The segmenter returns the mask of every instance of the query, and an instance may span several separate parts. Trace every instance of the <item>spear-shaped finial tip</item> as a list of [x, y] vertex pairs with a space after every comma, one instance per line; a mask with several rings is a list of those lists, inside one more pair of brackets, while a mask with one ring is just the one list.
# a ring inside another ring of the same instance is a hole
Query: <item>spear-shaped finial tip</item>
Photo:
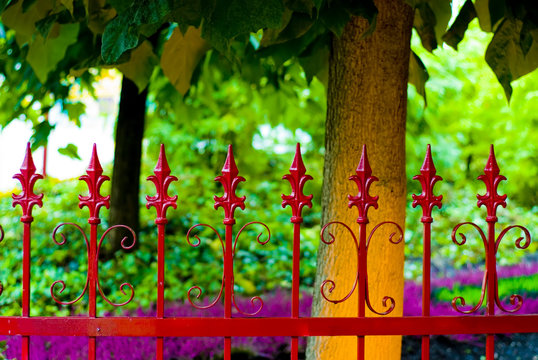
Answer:
[[165, 173], [170, 174], [171, 171], [166, 157], [165, 148], [164, 144], [160, 144], [160, 151], [158, 160], [156, 165], [154, 169], [156, 173], [157, 172], [161, 172]]
[[368, 160], [366, 144], [363, 144], [361, 157], [358, 165], [356, 171], [359, 172], [363, 172], [369, 175], [373, 172], [372, 171]]
[[495, 155], [494, 148], [493, 144], [491, 144], [489, 157], [487, 161], [487, 163], [484, 169], [485, 172], [492, 172], [495, 174], [499, 174], [500, 170], [497, 163]]
[[21, 171], [28, 171], [33, 173], [36, 169], [35, 164], [34, 164], [32, 155], [31, 150], [30, 142], [27, 143], [27, 144], [25, 156], [23, 162], [21, 166]]
[[102, 168], [98, 157], [96, 148], [96, 144], [94, 143], [91, 157], [89, 167], [88, 165], [87, 171], [93, 171], [102, 172], [103, 169]]
[[300, 148], [300, 144], [298, 143], [297, 142], [295, 156], [289, 171], [294, 171], [292, 170], [298, 171], [302, 173], [306, 173], [306, 168], [303, 161]]
[[222, 169], [223, 173], [227, 172], [235, 176], [238, 174], [238, 169], [235, 162], [232, 145], [230, 144], [228, 147], [228, 151], [226, 160]]
[[433, 171], [435, 174], [436, 170], [431, 153], [431, 147], [429, 143], [427, 146], [427, 150], [425, 158], [422, 166], [420, 170], [423, 172]]

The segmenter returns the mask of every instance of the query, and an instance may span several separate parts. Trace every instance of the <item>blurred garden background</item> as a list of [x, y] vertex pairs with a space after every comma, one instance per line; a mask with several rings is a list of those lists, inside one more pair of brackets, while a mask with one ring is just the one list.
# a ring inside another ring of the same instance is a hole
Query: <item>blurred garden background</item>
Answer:
[[[121, 64], [108, 66], [90, 55], [66, 72], [70, 51], [75, 58], [77, 36], [61, 35], [82, 30], [61, 17], [76, 17], [78, 1], [58, 1], [54, 6], [66, 8], [42, 18], [43, 1], [7, 2], [0, 26], [0, 191], [0, 223], [6, 234], [0, 245], [0, 279], [3, 289], [0, 299], [0, 316], [15, 316], [21, 313], [22, 243], [20, 208], [12, 208], [11, 194], [21, 192], [13, 175], [19, 171], [27, 141], [31, 142], [38, 173], [43, 171], [45, 146], [47, 176], [36, 183], [36, 192], [45, 194], [43, 208], [35, 209], [32, 231], [32, 316], [62, 316], [86, 314], [86, 298], [72, 306], [59, 306], [50, 298], [51, 284], [61, 278], [67, 286], [60, 299], [73, 300], [85, 286], [87, 266], [84, 241], [76, 232], [68, 233], [66, 245], [58, 246], [51, 239], [52, 230], [61, 222], [74, 222], [85, 228], [88, 213], [78, 207], [78, 194], [86, 194], [85, 184], [77, 179], [86, 169], [95, 142], [106, 175], [112, 176], [116, 127], [125, 76], [135, 85], [137, 96], [147, 96], [140, 161], [138, 247], [129, 252], [116, 251], [113, 241], [107, 243], [98, 269], [104, 292], [119, 303], [127, 298], [118, 290], [121, 282], [129, 281], [137, 291], [132, 303], [117, 310], [98, 300], [98, 316], [129, 314], [145, 316], [155, 315], [157, 264], [155, 211], [145, 208], [145, 195], [154, 195], [154, 185], [144, 179], [153, 173], [161, 143], [165, 144], [171, 171], [180, 180], [171, 185], [170, 194], [178, 194], [178, 210], [169, 210], [166, 240], [166, 316], [222, 316], [220, 306], [202, 314], [185, 301], [188, 289], [195, 285], [204, 289], [205, 302], [219, 292], [222, 273], [221, 244], [208, 233], [199, 248], [190, 247], [185, 238], [189, 228], [197, 223], [220, 224], [223, 212], [213, 210], [213, 197], [223, 190], [213, 179], [220, 174], [228, 144], [233, 144], [237, 167], [247, 181], [240, 184], [238, 193], [246, 196], [246, 210], [235, 212], [239, 224], [263, 220], [272, 231], [271, 242], [261, 247], [255, 240], [256, 232], [240, 241], [235, 258], [235, 292], [245, 299], [261, 294], [266, 304], [261, 316], [289, 316], [289, 299], [292, 259], [290, 209], [282, 209], [280, 195], [290, 193], [289, 184], [280, 178], [287, 173], [299, 141], [307, 171], [315, 179], [307, 183], [304, 193], [313, 195], [313, 209], [305, 209], [301, 245], [301, 316], [309, 316], [315, 281], [320, 228], [327, 97], [326, 54], [314, 47], [309, 55], [286, 58], [284, 47], [270, 56], [254, 55], [239, 61], [201, 43], [189, 43], [199, 51], [194, 58], [170, 56], [165, 40], [146, 39]], [[424, 48], [417, 30], [413, 32], [411, 47], [429, 73], [421, 82], [408, 85], [405, 148], [408, 202], [405, 228], [404, 315], [420, 315], [422, 258], [422, 210], [411, 208], [411, 195], [420, 193], [420, 183], [411, 179], [420, 171], [427, 144], [431, 144], [437, 172], [444, 180], [437, 185], [435, 193], [443, 195], [443, 208], [434, 212], [432, 244], [432, 315], [455, 315], [449, 301], [462, 294], [469, 303], [478, 302], [485, 259], [482, 243], [471, 235], [465, 246], [455, 246], [450, 237], [454, 225], [469, 220], [485, 227], [485, 209], [476, 207], [476, 193], [485, 194], [484, 184], [476, 179], [486, 165], [490, 144], [494, 144], [501, 173], [509, 179], [500, 185], [499, 193], [508, 195], [507, 209], [499, 209], [499, 229], [516, 223], [525, 226], [535, 237], [538, 220], [538, 72], [532, 72], [512, 82], [511, 99], [483, 58], [493, 34], [481, 31], [478, 19], [473, 19], [456, 50], [444, 43], [431, 52]], [[533, 241], [525, 251], [513, 246], [519, 234], [513, 233], [501, 243], [498, 256], [500, 297], [521, 294], [525, 301], [520, 313], [538, 313], [538, 242]], [[166, 358], [205, 359], [221, 356], [221, 339], [167, 339]], [[37, 338], [31, 338], [35, 359], [85, 358], [85, 339]], [[154, 357], [153, 339], [104, 339], [98, 347], [102, 358], [147, 359]], [[289, 338], [255, 339], [235, 339], [234, 347], [252, 358], [287, 358]], [[264, 49], [262, 30], [230, 45], [246, 53]], [[172, 22], [159, 33], [166, 40], [177, 37], [180, 30], [186, 35], [173, 45], [181, 49], [188, 40], [186, 24]], [[20, 45], [36, 31], [53, 38], [41, 46], [55, 53], [40, 58], [37, 46]], [[3, 336], [0, 358], [17, 358], [20, 340]], [[475, 337], [449, 338], [467, 349], [483, 346]], [[98, 14], [109, 21], [114, 15], [105, 11], [122, 8], [121, 1], [113, 1]], [[27, 29], [9, 13], [19, 11], [19, 19], [35, 21], [34, 29]], [[452, 2], [452, 25], [464, 2]], [[186, 79], [177, 70], [182, 64], [192, 70]], [[103, 230], [109, 226], [107, 210], [102, 210]], [[536, 359], [537, 352], [519, 354], [521, 359]], [[102, 194], [110, 194], [111, 182], [104, 183]], [[475, 355], [472, 351], [462, 350], [462, 357]], [[371, 163], [373, 175], [381, 164]], [[117, 204], [125, 212], [133, 207]], [[370, 193], [377, 195], [375, 183]]]

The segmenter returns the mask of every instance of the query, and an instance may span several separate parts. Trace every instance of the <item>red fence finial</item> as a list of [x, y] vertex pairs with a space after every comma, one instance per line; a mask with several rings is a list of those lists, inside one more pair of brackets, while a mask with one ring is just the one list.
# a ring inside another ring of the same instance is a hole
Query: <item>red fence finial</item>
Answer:
[[484, 175], [480, 175], [477, 179], [483, 181], [486, 187], [486, 194], [482, 195], [477, 195], [478, 200], [477, 204], [480, 208], [483, 204], [487, 209], [487, 216], [486, 221], [491, 221], [496, 222], [497, 220], [496, 211], [498, 206], [506, 207], [506, 201], [507, 195], [498, 195], [497, 190], [498, 186], [501, 181], [507, 178], [500, 174], [500, 171], [495, 156], [493, 144], [491, 145], [489, 157], [486, 165], [484, 169]]
[[172, 197], [168, 195], [168, 188], [172, 181], [177, 181], [178, 178], [170, 175], [171, 171], [166, 158], [164, 144], [161, 144], [159, 157], [157, 164], [154, 169], [154, 175], [149, 176], [147, 180], [153, 182], [156, 188], [156, 196], [146, 196], [147, 203], [146, 206], [149, 210], [152, 205], [156, 209], [157, 213], [156, 224], [163, 224], [167, 223], [166, 214], [167, 209], [170, 207], [177, 209], [177, 202], [178, 196], [176, 195]]
[[90, 163], [87, 169], [87, 175], [84, 175], [79, 178], [87, 183], [90, 195], [86, 196], [79, 195], [79, 208], [88, 207], [90, 212], [90, 216], [88, 222], [96, 224], [100, 223], [99, 215], [99, 211], [102, 206], [105, 206], [108, 210], [110, 206], [109, 199], [110, 201], [110, 196], [104, 196], [100, 195], [100, 188], [105, 181], [110, 180], [110, 177], [102, 175], [103, 170], [99, 161], [96, 149], [96, 144], [94, 144]]
[[244, 202], [246, 198], [245, 196], [239, 197], [235, 194], [239, 182], [246, 181], [242, 176], [238, 176], [238, 169], [235, 162], [233, 154], [232, 145], [229, 145], [227, 157], [224, 165], [222, 169], [222, 175], [216, 177], [214, 181], [219, 181], [223, 185], [224, 193], [222, 197], [214, 196], [215, 203], [213, 208], [217, 209], [220, 207], [224, 208], [225, 216], [223, 223], [226, 224], [235, 224], [234, 213], [235, 209], [238, 207], [244, 210], [245, 206]]
[[442, 180], [442, 177], [436, 175], [436, 169], [432, 158], [430, 145], [428, 143], [427, 148], [427, 152], [422, 166], [420, 170], [421, 174], [413, 177], [414, 180], [420, 181], [422, 188], [422, 193], [418, 195], [414, 194], [412, 196], [413, 200], [412, 205], [414, 209], [417, 205], [421, 206], [423, 211], [422, 222], [432, 222], [431, 212], [436, 205], [440, 210], [442, 206], [442, 195], [436, 196], [433, 193], [433, 189], [436, 182]]
[[290, 167], [290, 174], [283, 175], [283, 179], [289, 180], [292, 190], [290, 195], [281, 194], [282, 200], [282, 207], [290, 206], [292, 209], [292, 214], [291, 223], [298, 223], [302, 222], [302, 209], [305, 205], [312, 209], [312, 201], [313, 195], [305, 195], [303, 192], [306, 181], [314, 179], [310, 175], [306, 175], [306, 169], [301, 155], [300, 144], [297, 143], [295, 156], [291, 166]]
[[373, 206], [376, 210], [378, 207], [378, 196], [372, 196], [368, 193], [371, 185], [374, 181], [378, 181], [378, 177], [372, 176], [372, 170], [369, 163], [367, 155], [366, 145], [363, 145], [361, 158], [358, 166], [356, 170], [356, 175], [349, 176], [349, 180], [355, 181], [358, 187], [358, 192], [357, 196], [348, 195], [349, 202], [348, 203], [348, 207], [350, 208], [354, 206], [358, 208], [359, 214], [357, 219], [357, 223], [367, 224], [368, 222], [367, 214], [369, 207]]
[[22, 188], [22, 192], [18, 195], [12, 194], [13, 206], [20, 205], [23, 211], [23, 215], [21, 218], [22, 222], [33, 222], [32, 209], [34, 205], [42, 207], [43, 194], [34, 194], [34, 186], [37, 180], [44, 178], [41, 174], [36, 174], [36, 168], [31, 154], [30, 143], [27, 144], [26, 154], [20, 169], [21, 172], [12, 177], [20, 181]]

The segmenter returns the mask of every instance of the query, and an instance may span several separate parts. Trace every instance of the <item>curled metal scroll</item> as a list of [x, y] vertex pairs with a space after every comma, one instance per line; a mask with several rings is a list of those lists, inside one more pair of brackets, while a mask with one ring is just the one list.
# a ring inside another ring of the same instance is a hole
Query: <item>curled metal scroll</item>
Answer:
[[[366, 280], [365, 299], [367, 307], [374, 313], [378, 315], [386, 315], [392, 312], [395, 307], [395, 301], [392, 297], [388, 296], [384, 296], [382, 300], [382, 306], [389, 309], [383, 312], [375, 310], [371, 304], [370, 300], [369, 291], [368, 279], [368, 275], [366, 272]], [[397, 232], [390, 233], [388, 241], [393, 244], [398, 244], [402, 242], [404, 235], [402, 228], [396, 223], [392, 221], [384, 221], [375, 226], [371, 231], [367, 239], [366, 245], [366, 249], [368, 249], [371, 240], [373, 236], [378, 229], [384, 225], [391, 225], [395, 226], [400, 235], [397, 239], [393, 239]], [[387, 302], [391, 304], [387, 306]]]
[[[497, 252], [499, 245], [501, 241], [508, 232], [513, 229], [518, 228], [524, 233], [524, 236], [517, 238], [515, 242], [515, 246], [520, 249], [527, 249], [531, 242], [531, 236], [529, 230], [524, 227], [520, 225], [512, 225], [502, 230], [498, 237], [497, 237], [495, 245], [495, 251]], [[522, 244], [520, 243], [524, 240], [526, 241]]]
[[[529, 230], [524, 227], [520, 225], [513, 225], [509, 226], [502, 230], [496, 240], [495, 247], [495, 251], [497, 252], [500, 243], [506, 234], [511, 230], [517, 228], [521, 230], [524, 234], [524, 236], [518, 237], [515, 241], [515, 246], [520, 249], [527, 249], [531, 242], [531, 236]], [[509, 301], [513, 308], [506, 308], [500, 300], [498, 290], [498, 280], [496, 272], [495, 274], [495, 301], [497, 305], [502, 311], [510, 313], [516, 312], [521, 309], [523, 303], [523, 299], [521, 295], [517, 294], [512, 294], [509, 299]], [[523, 239], [524, 241], [522, 245]]]
[[486, 252], [487, 254], [488, 245], [486, 237], [484, 233], [480, 227], [474, 223], [472, 222], [464, 222], [455, 226], [452, 232], [451, 236], [452, 240], [456, 245], [460, 246], [466, 243], [467, 239], [465, 235], [462, 232], [458, 233], [460, 236], [462, 241], [458, 241], [457, 236], [456, 238], [456, 233], [458, 232], [459, 228], [465, 225], [469, 225], [475, 228], [478, 232], [483, 242]]
[[[121, 228], [131, 232], [132, 240], [130, 244], [126, 244], [130, 237], [125, 236], [121, 241], [121, 246], [124, 250], [128, 250], [133, 248], [136, 243], [136, 235], [134, 231], [129, 227], [125, 225], [115, 225], [108, 228], [102, 235], [100, 239], [98, 244], [96, 257], [96, 261], [98, 261], [100, 251], [103, 241], [111, 230]], [[133, 286], [129, 283], [125, 282], [120, 285], [120, 290], [123, 295], [127, 295], [125, 289], [126, 287], [130, 289], [130, 296], [125, 302], [121, 303], [115, 303], [109, 300], [106, 296], [102, 290], [99, 279], [99, 275], [96, 279], [98, 290], [102, 298], [109, 304], [113, 306], [118, 307], [126, 305], [131, 302], [134, 297], [135, 293]]]
[[[482, 305], [484, 301], [486, 292], [486, 288], [487, 280], [489, 275], [487, 269], [486, 269], [483, 277], [480, 298], [478, 302], [475, 306], [468, 310], [464, 310], [462, 307], [467, 305], [464, 297], [460, 296], [454, 297], [451, 303], [453, 309], [460, 313], [465, 314], [470, 314], [476, 312]], [[458, 231], [461, 227], [465, 225], [469, 225], [476, 229], [483, 243], [486, 254], [488, 250], [488, 245], [486, 237], [484, 233], [480, 227], [476, 224], [472, 222], [464, 222], [455, 226], [451, 234], [451, 239], [456, 245], [461, 246], [465, 244], [467, 240], [467, 238], [464, 233]], [[459, 241], [456, 234], [459, 234], [461, 238]], [[461, 308], [457, 303], [460, 302]]]
[[510, 303], [513, 307], [514, 308], [506, 308], [502, 303], [500, 300], [498, 292], [498, 280], [496, 272], [495, 274], [494, 281], [496, 286], [495, 289], [495, 301], [497, 305], [501, 310], [505, 312], [512, 313], [516, 312], [521, 309], [521, 308], [523, 304], [523, 299], [521, 295], [517, 294], [515, 294], [511, 295], [509, 299]]
[[481, 293], [480, 299], [476, 305], [469, 310], [465, 310], [457, 305], [458, 300], [462, 306], [466, 306], [466, 301], [462, 296], [458, 296], [454, 298], [451, 302], [453, 309], [460, 313], [465, 314], [470, 314], [476, 312], [482, 305], [485, 298], [487, 280], [489, 275], [487, 270], [485, 270], [482, 282]]
[[[88, 288], [89, 280], [86, 275], [86, 280], [84, 288], [80, 295], [73, 300], [69, 301], [62, 301], [58, 299], [54, 293], [54, 289], [56, 284], [60, 284], [61, 288], [58, 292], [59, 295], [65, 290], [66, 286], [65, 282], [62, 280], [57, 280], [52, 283], [50, 290], [51, 296], [56, 303], [63, 305], [70, 305], [75, 303], [79, 301], [84, 295]], [[89, 251], [90, 246], [86, 235], [83, 230], [80, 226], [74, 223], [67, 222], [59, 224], [53, 231], [52, 238], [55, 243], [60, 246], [66, 243], [67, 238], [64, 234], [60, 232], [61, 239], [59, 242], [56, 237], [58, 230], [62, 227], [70, 225], [75, 227], [82, 235], [85, 241], [87, 249], [88, 259], [89, 257]]]
[[267, 225], [262, 222], [257, 221], [253, 221], [246, 224], [238, 231], [234, 241], [233, 248], [233, 253], [235, 256], [235, 252], [238, 239], [242, 233], [244, 229], [251, 225], [256, 224], [262, 225], [267, 231], [268, 235], [266, 240], [265, 241], [261, 241], [260, 239], [263, 233], [264, 232], [259, 232], [259, 233], [256, 238], [257, 242], [261, 245], [265, 245], [266, 244], [270, 241], [271, 235], [270, 231]]
[[[235, 300], [235, 293], [234, 289], [235, 279], [233, 276], [232, 281], [232, 302], [237, 311], [241, 314], [247, 316], [254, 316], [258, 314], [262, 310], [264, 303], [260, 296], [255, 296], [250, 299], [250, 302], [254, 311], [250, 312], [246, 312], [240, 309]], [[265, 224], [261, 222], [257, 221], [253, 221], [244, 225], [237, 233], [234, 241], [233, 248], [233, 256], [235, 256], [237, 242], [242, 233], [244, 229], [251, 225], [255, 224], [262, 225], [267, 231], [267, 238], [265, 241], [261, 241], [261, 237], [264, 231], [258, 233], [256, 239], [259, 244], [264, 245], [270, 241], [271, 235], [269, 227]], [[259, 305], [255, 306], [257, 302]]]
[[[198, 286], [193, 286], [188, 290], [187, 294], [187, 298], [190, 304], [194, 307], [201, 310], [208, 309], [212, 307], [219, 301], [222, 296], [224, 288], [224, 273], [221, 280], [221, 285], [220, 290], [218, 294], [215, 299], [205, 306], [194, 303], [191, 297], [191, 293], [194, 291], [198, 292], [195, 296], [197, 300], [202, 296], [203, 290]], [[189, 229], [186, 236], [188, 244], [193, 247], [197, 247], [201, 244], [201, 240], [197, 234], [191, 235], [192, 231], [199, 227], [206, 227], [212, 230], [216, 235], [220, 241], [222, 250], [223, 258], [225, 252], [224, 243], [220, 235], [216, 229], [210, 225], [206, 224], [196, 224]], [[196, 240], [196, 242], [191, 242], [191, 236], [193, 236]]]
[[[326, 285], [329, 285], [328, 290], [329, 293], [332, 293], [336, 286], [335, 282], [330, 279], [324, 280], [320, 287], [321, 294], [324, 299], [329, 302], [336, 304], [346, 301], [353, 293], [357, 287], [359, 278], [359, 273], [357, 269], [357, 275], [354, 283], [352, 288], [347, 295], [340, 299], [334, 300], [329, 299], [325, 293]], [[324, 234], [328, 226], [333, 225], [342, 225], [346, 229], [347, 229], [354, 241], [356, 249], [357, 259], [357, 263], [358, 265], [359, 253], [359, 245], [352, 229], [344, 223], [337, 221], [326, 223], [321, 230], [320, 235], [321, 241], [328, 245], [333, 244], [336, 239], [334, 235], [329, 231], [330, 240], [326, 240]]]

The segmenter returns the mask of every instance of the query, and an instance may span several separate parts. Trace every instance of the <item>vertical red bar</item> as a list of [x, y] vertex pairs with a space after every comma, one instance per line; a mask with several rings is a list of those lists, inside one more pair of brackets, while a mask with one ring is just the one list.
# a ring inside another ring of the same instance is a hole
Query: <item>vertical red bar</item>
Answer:
[[[486, 261], [487, 281], [487, 312], [486, 316], [495, 316], [495, 290], [496, 286], [495, 282], [496, 272], [496, 260], [495, 227], [496, 219], [491, 219], [487, 218], [488, 226], [488, 245]], [[487, 334], [486, 341], [486, 360], [494, 360], [494, 334]]]
[[[88, 271], [89, 287], [88, 291], [89, 297], [89, 302], [88, 311], [89, 317], [94, 318], [96, 317], [96, 280], [98, 275], [97, 270], [97, 229], [98, 219], [90, 219], [90, 245], [89, 252]], [[90, 336], [88, 339], [88, 360], [96, 360], [96, 338]]]
[[[358, 304], [358, 317], [361, 318], [365, 317], [365, 309], [366, 287], [366, 272], [367, 268], [366, 243], [366, 231], [367, 221], [359, 223], [359, 269]], [[364, 360], [365, 356], [365, 336], [358, 336], [357, 343], [357, 360]]]
[[[430, 317], [430, 297], [431, 291], [430, 287], [431, 267], [431, 222], [423, 222], [424, 239], [423, 248], [423, 275], [422, 298], [422, 316]], [[429, 360], [429, 351], [430, 335], [422, 335], [421, 356], [422, 360]]]
[[[233, 255], [232, 250], [233, 238], [232, 240], [233, 232], [233, 223], [225, 225], [225, 250], [224, 267], [225, 281], [224, 304], [224, 318], [231, 318], [232, 298], [232, 293], [233, 261]], [[224, 360], [231, 360], [231, 337], [224, 337]]]
[[[434, 196], [433, 189], [436, 182], [442, 180], [441, 176], [436, 175], [436, 170], [431, 153], [431, 148], [428, 143], [427, 150], [423, 164], [420, 170], [421, 174], [413, 177], [414, 180], [419, 180], [422, 187], [422, 193], [418, 195], [412, 194], [413, 201], [411, 206], [415, 207], [418, 205], [422, 206], [423, 214], [421, 221], [423, 224], [423, 267], [422, 306], [422, 316], [430, 316], [430, 302], [431, 290], [430, 286], [431, 270], [431, 223], [433, 222], [432, 211], [436, 205], [440, 210], [442, 206], [442, 195]], [[430, 336], [425, 334], [422, 338], [421, 355], [423, 360], [429, 360], [429, 348]]]
[[[165, 278], [165, 227], [168, 221], [166, 217], [166, 212], [169, 207], [177, 208], [177, 195], [172, 197], [168, 196], [168, 188], [172, 181], [178, 181], [177, 177], [170, 175], [171, 171], [167, 161], [164, 144], [161, 144], [159, 157], [153, 174], [146, 179], [153, 182], [156, 188], [156, 196], [146, 196], [147, 203], [146, 206], [148, 209], [153, 206], [156, 209], [157, 215], [155, 222], [158, 229], [158, 265], [157, 318], [164, 318], [164, 300]], [[158, 337], [156, 343], [156, 357], [158, 360], [163, 359], [163, 337]]]
[[[21, 217], [21, 221], [24, 225], [23, 232], [23, 250], [22, 301], [22, 317], [30, 317], [30, 307], [31, 291], [30, 284], [31, 252], [31, 223], [33, 222], [32, 211], [34, 205], [42, 207], [42, 202], [43, 194], [34, 194], [34, 186], [37, 180], [43, 178], [41, 174], [36, 174], [36, 168], [31, 154], [30, 143], [27, 143], [26, 154], [20, 169], [20, 172], [13, 177], [21, 182], [22, 190], [20, 195], [12, 194], [13, 206], [20, 205], [24, 214]], [[23, 336], [22, 341], [21, 359], [28, 360], [30, 356], [29, 340], [29, 336]]]
[[[293, 241], [293, 257], [292, 280], [292, 318], [299, 318], [299, 296], [300, 274], [300, 226], [301, 222], [295, 222], [293, 225], [294, 234]], [[291, 342], [291, 360], [298, 360], [298, 337], [292, 337]]]
[[[30, 267], [31, 259], [30, 255], [31, 243], [31, 221], [34, 219], [25, 219], [24, 221], [23, 240], [23, 264], [22, 299], [22, 317], [30, 317]], [[29, 341], [29, 336], [22, 336], [22, 360], [28, 360], [30, 356]]]
[[[224, 193], [222, 197], [214, 196], [215, 204], [215, 209], [222, 207], [224, 211], [225, 238], [224, 261], [224, 319], [232, 318], [233, 275], [233, 226], [236, 222], [234, 218], [234, 211], [238, 208], [245, 210], [244, 200], [245, 202], [245, 196], [239, 197], [235, 194], [239, 182], [245, 181], [244, 177], [238, 176], [238, 169], [234, 159], [232, 146], [229, 145], [226, 159], [222, 171], [222, 175], [216, 177], [214, 181], [219, 181], [223, 185]], [[231, 337], [224, 337], [224, 360], [231, 360]]]
[[[109, 205], [110, 196], [104, 196], [100, 195], [100, 188], [105, 181], [110, 180], [107, 176], [102, 175], [103, 171], [97, 155], [96, 145], [94, 143], [89, 166], [86, 171], [87, 175], [83, 175], [79, 179], [86, 182], [88, 189], [88, 196], [79, 195], [79, 206], [81, 209], [86, 206], [89, 210], [90, 237], [88, 253], [88, 293], [89, 297], [88, 310], [88, 316], [92, 318], [96, 318], [96, 297], [98, 273], [97, 238], [97, 227], [101, 222], [99, 215], [100, 208], [104, 206], [108, 209]], [[88, 339], [88, 360], [96, 360], [96, 337], [91, 335]]]
[[[165, 223], [157, 223], [158, 231], [158, 282], [157, 305], [157, 318], [164, 318], [164, 295], [165, 269], [164, 265], [165, 251], [164, 243]], [[161, 360], [163, 359], [163, 338], [158, 336], [156, 346], [156, 359]]]
[[[290, 181], [292, 191], [290, 195], [281, 194], [282, 200], [282, 207], [290, 206], [292, 209], [292, 216], [290, 220], [293, 224], [293, 248], [292, 287], [292, 301], [291, 318], [299, 318], [300, 261], [300, 228], [303, 221], [302, 214], [302, 210], [304, 206], [312, 207], [312, 199], [313, 195], [306, 195], [303, 193], [305, 182], [312, 179], [311, 175], [306, 175], [306, 169], [303, 162], [300, 149], [300, 144], [297, 143], [294, 159], [290, 168], [290, 173], [283, 176], [283, 179]], [[291, 342], [291, 360], [298, 360], [298, 337], [292, 337]]]

